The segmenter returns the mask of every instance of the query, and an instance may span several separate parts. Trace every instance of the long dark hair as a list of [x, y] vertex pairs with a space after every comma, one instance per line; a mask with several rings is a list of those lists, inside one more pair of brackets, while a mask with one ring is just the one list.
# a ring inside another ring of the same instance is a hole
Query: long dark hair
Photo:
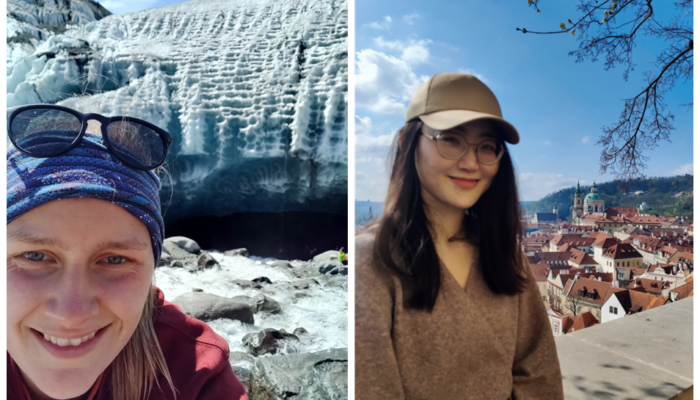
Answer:
[[[392, 170], [383, 215], [378, 224], [373, 249], [373, 258], [377, 267], [387, 269], [399, 278], [406, 294], [406, 307], [432, 311], [439, 291], [441, 282], [440, 263], [433, 240], [431, 224], [425, 213], [420, 182], [415, 165], [415, 152], [423, 123], [419, 120], [409, 121], [394, 138], [389, 162]], [[464, 237], [450, 239], [468, 241], [478, 248], [477, 264], [488, 286], [494, 293], [512, 295], [521, 292], [524, 286], [523, 259], [520, 245], [522, 238], [519, 201], [515, 174], [511, 158], [507, 150], [501, 159], [498, 171], [490, 187], [469, 210], [463, 221]]]

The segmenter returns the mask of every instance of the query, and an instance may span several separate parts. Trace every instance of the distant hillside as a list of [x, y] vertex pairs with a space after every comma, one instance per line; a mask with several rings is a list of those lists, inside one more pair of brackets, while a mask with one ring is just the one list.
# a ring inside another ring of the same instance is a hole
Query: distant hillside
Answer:
[[368, 214], [371, 207], [371, 209], [373, 214], [375, 218], [381, 216], [383, 209], [383, 202], [359, 201], [355, 200], [355, 225], [360, 224]]
[[[693, 175], [686, 174], [681, 176], [633, 180], [624, 195], [615, 182], [596, 183], [597, 191], [605, 199], [605, 207], [637, 207], [644, 201], [651, 208], [644, 213], [661, 216], [676, 216], [693, 217], [693, 195], [685, 195], [678, 198], [674, 198], [679, 192], [692, 193], [693, 189]], [[574, 201], [575, 186], [550, 194], [541, 199], [523, 207], [527, 214], [533, 214], [539, 212], [551, 212], [556, 204], [559, 216], [563, 219], [570, 217]], [[581, 186], [583, 193], [583, 197], [590, 192], [590, 186]], [[642, 195], [633, 193], [637, 191], [643, 191]]]

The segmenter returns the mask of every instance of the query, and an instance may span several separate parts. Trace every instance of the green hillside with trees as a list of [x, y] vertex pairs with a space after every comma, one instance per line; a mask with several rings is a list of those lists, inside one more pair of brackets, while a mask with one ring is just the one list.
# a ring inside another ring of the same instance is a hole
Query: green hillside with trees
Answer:
[[[605, 199], [605, 207], [637, 207], [645, 201], [649, 209], [643, 212], [652, 215], [669, 217], [676, 216], [693, 217], [693, 175], [687, 174], [682, 176], [638, 179], [631, 181], [625, 188], [614, 182], [596, 183], [597, 191]], [[551, 212], [556, 204], [560, 218], [569, 220], [574, 202], [575, 187], [570, 187], [550, 194], [539, 200], [524, 207], [525, 213], [531, 215], [538, 212]], [[581, 186], [584, 196], [590, 192], [591, 186]], [[681, 192], [685, 192], [682, 197], [673, 197]], [[638, 191], [644, 191], [640, 194], [634, 194]]]

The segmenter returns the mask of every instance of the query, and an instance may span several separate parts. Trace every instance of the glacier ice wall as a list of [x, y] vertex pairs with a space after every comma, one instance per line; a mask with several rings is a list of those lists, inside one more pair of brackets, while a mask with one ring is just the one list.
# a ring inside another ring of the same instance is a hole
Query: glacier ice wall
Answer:
[[[171, 132], [174, 138], [162, 176], [163, 187], [161, 195], [167, 221], [202, 215], [226, 215], [238, 212], [267, 212], [310, 211], [345, 213], [347, 206], [347, 0], [234, 0], [230, 1], [194, 0], [184, 3], [123, 15], [112, 15], [89, 22], [64, 25], [64, 32], [36, 38], [30, 53], [8, 52], [8, 106], [42, 102], [63, 104], [87, 112], [143, 118]], [[8, 35], [19, 24], [8, 22]], [[8, 5], [26, 0], [10, 0]]]

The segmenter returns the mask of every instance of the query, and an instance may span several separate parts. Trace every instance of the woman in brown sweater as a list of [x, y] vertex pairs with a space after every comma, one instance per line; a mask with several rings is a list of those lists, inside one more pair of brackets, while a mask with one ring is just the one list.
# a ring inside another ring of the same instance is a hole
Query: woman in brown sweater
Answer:
[[519, 134], [503, 117], [494, 94], [479, 79], [467, 74], [437, 74], [417, 90], [409, 105], [405, 124], [394, 140], [392, 173], [383, 217], [378, 224], [356, 238], [356, 399], [563, 399], [561, 375], [553, 337], [538, 288], [520, 248], [522, 236], [517, 188], [513, 165], [505, 144], [518, 144]]

